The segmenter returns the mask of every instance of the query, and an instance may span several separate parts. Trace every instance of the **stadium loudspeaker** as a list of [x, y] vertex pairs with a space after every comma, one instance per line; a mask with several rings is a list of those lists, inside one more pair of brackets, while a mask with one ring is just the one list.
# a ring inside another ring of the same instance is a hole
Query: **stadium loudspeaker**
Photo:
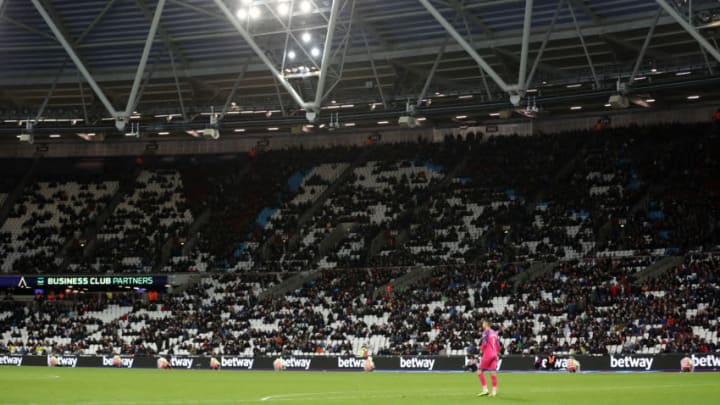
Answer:
[[220, 135], [219, 130], [215, 128], [207, 128], [202, 130], [202, 132], [203, 138], [208, 139], [216, 140], [219, 139]]
[[400, 126], [404, 126], [410, 128], [415, 128], [417, 125], [417, 121], [414, 117], [408, 116], [402, 116], [400, 117], [399, 118], [398, 123]]
[[34, 140], [34, 138], [32, 134], [28, 134], [24, 133], [19, 135], [16, 137], [20, 140], [19, 141], [28, 143], [32, 144]]
[[513, 111], [511, 110], [503, 110], [499, 112], [499, 118], [504, 119], [508, 119], [512, 117]]
[[620, 95], [611, 95], [608, 102], [612, 108], [628, 108], [629, 106], [629, 100], [627, 97]]

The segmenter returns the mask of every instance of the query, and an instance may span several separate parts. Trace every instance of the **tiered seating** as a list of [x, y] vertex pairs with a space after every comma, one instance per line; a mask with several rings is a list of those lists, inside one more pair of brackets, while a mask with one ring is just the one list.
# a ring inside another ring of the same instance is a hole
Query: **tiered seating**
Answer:
[[13, 208], [12, 212], [0, 230], [5, 239], [2, 245], [3, 261], [2, 270], [6, 272], [40, 272], [47, 273], [56, 272], [61, 260], [60, 254], [63, 246], [68, 240], [82, 233], [104, 207], [118, 188], [118, 182], [113, 181], [101, 182], [53, 182], [41, 181], [27, 187]]
[[318, 263], [318, 268], [323, 269], [331, 269], [339, 267], [361, 267], [364, 262], [366, 247], [365, 237], [364, 226], [358, 225], [345, 236], [338, 244], [336, 251], [322, 258]]
[[342, 223], [351, 224], [353, 230], [338, 246], [335, 251], [320, 259], [321, 267], [329, 267], [331, 263], [350, 258], [347, 262], [358, 261], [366, 243], [364, 235], [372, 237], [377, 230], [388, 227], [406, 210], [422, 202], [422, 198], [430, 185], [442, 179], [443, 174], [437, 170], [419, 162], [407, 161], [387, 162], [372, 161], [354, 169], [352, 181], [342, 187], [325, 202], [322, 210], [313, 217], [312, 224], [305, 229], [298, 251], [292, 258], [300, 262], [300, 268], [308, 264], [309, 260], [317, 254], [316, 247], [332, 229]]
[[139, 175], [133, 190], [116, 208], [112, 215], [105, 223], [98, 235], [97, 261], [91, 265], [97, 271], [120, 271], [124, 270], [137, 271], [149, 271], [156, 264], [165, 241], [169, 238], [185, 232], [186, 227], [192, 222], [193, 218], [185, 203], [185, 198], [182, 192], [182, 181], [178, 172], [165, 170], [152, 171], [144, 170]]
[[112, 298], [84, 295], [64, 301], [41, 302], [40, 311], [28, 311], [22, 303], [4, 303], [0, 318], [0, 337], [18, 347], [50, 346], [53, 352], [145, 354], [149, 353], [270, 355], [287, 354], [319, 355], [356, 353], [361, 345], [368, 345], [372, 353], [401, 355], [432, 354], [463, 355], [467, 347], [476, 344], [478, 322], [486, 318], [498, 327], [504, 349], [510, 353], [608, 353], [717, 352], [720, 311], [717, 305], [720, 274], [720, 258], [710, 255], [689, 256], [681, 266], [643, 285], [633, 284], [633, 275], [651, 263], [653, 258], [602, 259], [563, 263], [557, 270], [523, 284], [516, 292], [510, 280], [527, 269], [526, 263], [508, 264], [489, 262], [481, 266], [435, 267], [429, 279], [420, 279], [405, 289], [385, 288], [412, 269], [349, 269], [327, 270], [295, 291], [259, 301], [259, 293], [282, 279], [268, 275], [261, 277], [217, 275], [182, 293], [165, 296], [158, 303], [139, 300], [137, 294], [116, 294]]
[[302, 206], [313, 202], [338, 178], [349, 165], [348, 163], [333, 163], [331, 164], [322, 164], [313, 168], [303, 179], [300, 185], [300, 192], [288, 203], [292, 206]]

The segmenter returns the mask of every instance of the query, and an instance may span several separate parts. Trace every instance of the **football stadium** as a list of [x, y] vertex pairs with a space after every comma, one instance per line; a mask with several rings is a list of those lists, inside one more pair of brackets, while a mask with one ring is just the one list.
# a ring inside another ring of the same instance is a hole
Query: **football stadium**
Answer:
[[483, 404], [720, 404], [720, 0], [0, 0], [0, 404]]

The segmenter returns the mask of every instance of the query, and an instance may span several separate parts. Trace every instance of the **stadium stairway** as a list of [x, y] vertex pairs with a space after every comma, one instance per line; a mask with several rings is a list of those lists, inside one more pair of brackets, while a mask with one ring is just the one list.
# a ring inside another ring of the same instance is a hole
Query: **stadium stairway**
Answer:
[[[186, 235], [182, 235], [187, 239], [183, 247], [182, 252], [184, 256], [189, 256], [192, 251], [192, 248], [196, 243], [198, 231], [209, 221], [211, 213], [211, 209], [207, 208], [195, 219], [189, 227]], [[174, 245], [177, 238], [170, 236], [164, 243], [161, 250], [161, 257], [154, 269], [157, 272], [164, 268], [168, 263], [171, 258]]]
[[[569, 179], [575, 171], [578, 162], [586, 155], [590, 142], [590, 138], [586, 138], [575, 155], [559, 168], [552, 178], [553, 187], [558, 184], [561, 184], [569, 180]], [[544, 194], [545, 188], [540, 188], [534, 197], [533, 201], [536, 203], [541, 201], [545, 196]], [[528, 208], [536, 206], [534, 204], [528, 204]]]
[[646, 268], [637, 273], [636, 274], [636, 280], [634, 284], [638, 285], [642, 285], [644, 281], [650, 278], [655, 278], [683, 263], [683, 257], [679, 256], [666, 256], [656, 261]]
[[182, 252], [184, 256], [189, 256], [193, 249], [197, 243], [197, 239], [199, 232], [209, 221], [211, 217], [212, 212], [210, 208], [206, 208], [198, 217], [197, 216], [191, 225], [188, 230], [187, 239]]
[[[411, 233], [409, 228], [412, 221], [409, 219], [416, 218], [421, 215], [423, 211], [427, 210], [431, 202], [431, 198], [428, 198], [419, 204], [408, 208], [400, 214], [397, 221], [409, 224], [404, 229], [400, 229], [395, 239], [395, 249], [401, 249], [410, 238]], [[427, 191], [428, 196], [436, 194], [448, 186], [452, 181], [465, 167], [472, 156], [472, 152], [467, 152], [453, 168], [446, 173], [440, 181], [430, 186]], [[381, 252], [386, 246], [385, 229], [381, 229], [373, 239], [369, 246], [365, 256], [368, 264], [371, 257], [375, 256]]]
[[[81, 238], [87, 241], [84, 251], [84, 256], [89, 257], [93, 255], [97, 242], [97, 234], [107, 219], [111, 217], [116, 208], [123, 200], [125, 196], [132, 192], [133, 188], [138, 177], [144, 168], [138, 166], [127, 178], [123, 179], [120, 186], [106, 207], [98, 216], [95, 223], [85, 230]], [[65, 268], [68, 264], [66, 255], [69, 244], [63, 248], [63, 263], [61, 268]]]
[[15, 187], [12, 192], [8, 194], [4, 202], [0, 208], [0, 227], [4, 224], [11, 212], [16, 202], [22, 195], [27, 185], [31, 183], [35, 176], [38, 163], [40, 157], [34, 159], [31, 167], [25, 174]]
[[[386, 239], [384, 235], [385, 230], [381, 230], [372, 240], [367, 251], [366, 259], [368, 260], [372, 257], [379, 254], [387, 245]], [[396, 248], [401, 247], [409, 240], [409, 231], [405, 229], [400, 231], [394, 239], [396, 244]]]
[[[366, 162], [373, 148], [365, 148], [357, 157], [337, 178], [330, 186], [326, 188], [314, 202], [299, 217], [297, 223], [297, 228], [293, 230], [293, 234], [289, 239], [289, 246], [291, 250], [295, 250], [300, 242], [300, 236], [297, 231], [312, 218], [316, 211], [321, 208], [327, 199], [342, 185], [349, 179], [357, 167]], [[272, 239], [267, 239], [260, 248], [263, 259], [268, 259], [269, 255], [269, 250]]]
[[526, 271], [522, 273], [518, 274], [509, 280], [513, 283], [513, 287], [516, 291], [519, 286], [523, 284], [537, 279], [549, 272], [554, 270], [558, 266], [557, 262], [534, 261]]
[[307, 269], [315, 268], [320, 259], [334, 251], [340, 241], [341, 241], [358, 225], [354, 223], [340, 223], [328, 234], [327, 234], [319, 244], [318, 249], [318, 254], [308, 264]]
[[[258, 300], [281, 296], [289, 292], [300, 288], [303, 284], [316, 278], [321, 274], [322, 270], [320, 269], [304, 271], [291, 276], [280, 283], [261, 292], [258, 296]], [[271, 274], [269, 273], [261, 273], [264, 274]]]
[[[388, 284], [391, 285], [394, 291], [400, 291], [413, 286], [420, 285], [431, 278], [433, 274], [434, 267], [419, 267], [411, 270], [402, 276], [390, 281]], [[386, 290], [386, 284], [377, 288], [374, 293], [375, 297], [379, 297], [385, 294]]]

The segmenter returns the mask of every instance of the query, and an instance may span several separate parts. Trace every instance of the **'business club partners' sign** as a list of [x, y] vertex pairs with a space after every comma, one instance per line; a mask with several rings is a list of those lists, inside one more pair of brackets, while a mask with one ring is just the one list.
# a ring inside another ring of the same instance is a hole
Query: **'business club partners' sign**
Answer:
[[167, 276], [152, 276], [148, 275], [134, 276], [106, 276], [100, 275], [97, 276], [0, 276], [0, 287], [23, 288], [61, 288], [78, 287], [101, 288], [136, 287], [146, 288], [147, 287], [164, 287], [167, 283]]
[[38, 286], [88, 286], [150, 286], [155, 284], [156, 277], [148, 276], [99, 276], [97, 277], [37, 277], [36, 284]]

